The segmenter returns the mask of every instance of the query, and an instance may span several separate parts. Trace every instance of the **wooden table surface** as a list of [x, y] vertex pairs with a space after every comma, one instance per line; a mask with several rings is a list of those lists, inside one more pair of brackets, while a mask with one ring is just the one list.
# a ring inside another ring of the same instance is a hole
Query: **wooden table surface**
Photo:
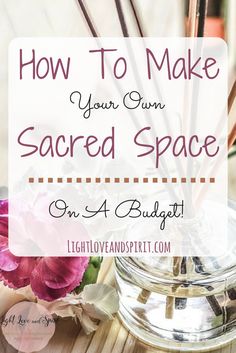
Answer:
[[[77, 324], [71, 319], [61, 319], [57, 321], [56, 331], [49, 343], [44, 349], [39, 352], [44, 353], [164, 353], [168, 352], [148, 346], [141, 342], [130, 334], [120, 323], [117, 317], [112, 321], [105, 322], [100, 324], [98, 330], [94, 333], [90, 335], [85, 335], [79, 324]], [[109, 284], [114, 284], [114, 277], [112, 267], [112, 259], [107, 259], [103, 262], [102, 269], [100, 272], [99, 281]], [[8, 344], [2, 334], [0, 337], [0, 353], [15, 353], [18, 352]], [[215, 353], [236, 353], [236, 341], [235, 341], [229, 345], [210, 352]], [[193, 351], [187, 351], [191, 353]]]

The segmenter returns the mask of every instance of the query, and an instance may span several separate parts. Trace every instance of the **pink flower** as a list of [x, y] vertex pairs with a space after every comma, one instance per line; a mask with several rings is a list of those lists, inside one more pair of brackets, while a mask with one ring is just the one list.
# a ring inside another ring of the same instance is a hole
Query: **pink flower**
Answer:
[[16, 257], [9, 251], [8, 244], [8, 200], [0, 200], [0, 280], [10, 287], [16, 289], [30, 285], [33, 291], [38, 298], [48, 301], [52, 301], [56, 299], [64, 297], [79, 285], [81, 282], [85, 271], [88, 266], [89, 261], [89, 257], [43, 257], [39, 258], [33, 257]]

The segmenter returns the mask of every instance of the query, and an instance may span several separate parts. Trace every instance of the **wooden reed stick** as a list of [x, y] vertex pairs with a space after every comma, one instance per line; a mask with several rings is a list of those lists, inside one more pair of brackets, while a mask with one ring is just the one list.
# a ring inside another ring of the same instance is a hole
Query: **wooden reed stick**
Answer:
[[172, 296], [167, 296], [166, 299], [165, 317], [167, 319], [171, 319], [173, 318], [174, 310], [175, 298]]
[[130, 4], [135, 18], [139, 33], [140, 37], [144, 37], [144, 34], [141, 24], [135, 4], [133, 0], [130, 0]]
[[180, 267], [180, 273], [183, 274], [187, 274], [187, 257], [182, 257], [182, 259]]
[[173, 275], [177, 277], [179, 275], [182, 261], [183, 258], [181, 257], [173, 257]]
[[[232, 107], [236, 96], [236, 78], [234, 82], [234, 83], [231, 89], [228, 99], [228, 113], [230, 113]], [[236, 123], [235, 123], [228, 136], [228, 149], [230, 149], [231, 148], [233, 144], [236, 139]]]
[[232, 288], [228, 290], [227, 293], [230, 300], [236, 300], [236, 289], [234, 288]]
[[78, 3], [80, 7], [85, 19], [90, 30], [93, 36], [94, 37], [98, 37], [98, 35], [92, 22], [91, 18], [90, 18], [87, 10], [86, 9], [82, 0], [78, 0]]
[[222, 307], [221, 306], [218, 302], [215, 296], [213, 295], [209, 296], [206, 296], [207, 301], [213, 311], [216, 317], [217, 316], [221, 316], [223, 313]]
[[187, 26], [187, 37], [194, 37], [195, 35], [196, 26], [197, 8], [198, 0], [190, 0], [189, 3], [188, 23]]
[[172, 288], [172, 290], [173, 296], [167, 296], [166, 299], [165, 316], [166, 319], [173, 319], [175, 306], [176, 300], [174, 294], [177, 290], [179, 287], [179, 285], [174, 285]]
[[236, 123], [235, 123], [228, 136], [228, 149], [230, 149], [234, 143], [236, 139]]
[[140, 303], [145, 304], [147, 303], [147, 301], [149, 298], [151, 294], [151, 291], [150, 291], [146, 289], [142, 289], [142, 290], [139, 295], [137, 299]]
[[204, 37], [205, 26], [205, 22], [207, 13], [207, 10], [208, 0], [198, 0], [200, 1], [199, 6], [199, 17], [198, 24], [197, 37]]
[[232, 107], [236, 96], [236, 79], [235, 79], [234, 83], [231, 89], [230, 93], [228, 97], [228, 113], [230, 113]]
[[124, 37], [129, 37], [128, 29], [127, 26], [124, 15], [121, 4], [120, 0], [115, 0], [115, 1], [117, 12], [119, 19], [121, 27], [123, 34]]
[[[196, 22], [198, 1], [196, 0], [190, 0], [189, 9], [188, 27], [187, 36], [190, 37], [194, 37], [195, 35]], [[208, 1], [206, 0], [198, 0], [200, 1], [199, 12], [199, 18], [197, 36], [199, 37], [204, 37], [205, 20], [207, 13], [207, 7]], [[185, 270], [184, 271], [187, 269], [183, 269], [183, 257], [174, 257], [173, 260], [173, 275], [177, 277], [181, 271]], [[173, 297], [167, 297], [166, 308], [166, 318], [172, 318], [173, 316], [174, 305], [175, 301]]]
[[[199, 0], [190, 0], [189, 5], [188, 23], [187, 34], [188, 37], [195, 37], [197, 11], [198, 1]], [[187, 271], [186, 258], [182, 257], [174, 257], [173, 260], [173, 275], [177, 277], [180, 273], [187, 273]], [[166, 318], [172, 318], [175, 304], [175, 300], [174, 297], [167, 297], [166, 304], [166, 315], [165, 313]], [[204, 34], [204, 28], [205, 20], [203, 20], [201, 24], [201, 25], [203, 29], [203, 36]], [[203, 8], [204, 12], [204, 16], [206, 16], [206, 8]]]
[[[173, 296], [167, 296], [166, 300], [165, 317], [167, 319], [172, 319], [173, 317], [175, 305], [175, 297]], [[180, 274], [181, 270], [182, 257], [173, 257], [173, 275], [176, 277]], [[172, 289], [172, 293], [174, 294], [178, 287], [178, 285], [175, 285]]]

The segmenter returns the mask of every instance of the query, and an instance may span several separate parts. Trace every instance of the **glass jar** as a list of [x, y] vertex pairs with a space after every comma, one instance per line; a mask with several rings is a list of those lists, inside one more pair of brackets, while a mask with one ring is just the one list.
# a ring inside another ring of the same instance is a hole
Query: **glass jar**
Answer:
[[[235, 204], [230, 203], [229, 214], [229, 253], [224, 256], [216, 258], [212, 257], [174, 257], [116, 257], [116, 278], [120, 299], [120, 306], [119, 315], [124, 324], [133, 334], [148, 344], [164, 348], [183, 351], [192, 350], [209, 350], [225, 344], [236, 337], [236, 217]], [[179, 272], [175, 273], [176, 264], [179, 266]]]

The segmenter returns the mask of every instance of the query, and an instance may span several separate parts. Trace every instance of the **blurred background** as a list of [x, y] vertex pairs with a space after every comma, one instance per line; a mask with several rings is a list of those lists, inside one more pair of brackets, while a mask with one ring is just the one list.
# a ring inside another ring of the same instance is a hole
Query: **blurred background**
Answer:
[[[90, 36], [91, 34], [77, 0], [59, 0], [55, 1], [45, 0], [0, 0], [0, 31], [1, 35], [0, 46], [0, 114], [1, 118], [0, 137], [0, 186], [7, 186], [7, 79], [8, 75], [7, 60], [8, 45], [14, 37], [55, 36], [67, 37]], [[139, 32], [132, 11], [135, 4], [136, 15], [141, 25], [144, 36], [185, 36], [189, 4], [189, 0], [120, 0], [130, 36], [138, 36]], [[229, 91], [236, 77], [236, 0], [208, 0], [205, 30], [205, 36], [221, 37], [228, 43], [229, 55]], [[117, 13], [114, 0], [85, 0], [83, 2], [98, 36], [123, 36]], [[236, 200], [236, 143], [231, 149], [229, 155], [229, 197]], [[236, 101], [229, 116], [229, 129], [236, 120]], [[6, 195], [6, 188], [2, 189], [0, 197]]]

